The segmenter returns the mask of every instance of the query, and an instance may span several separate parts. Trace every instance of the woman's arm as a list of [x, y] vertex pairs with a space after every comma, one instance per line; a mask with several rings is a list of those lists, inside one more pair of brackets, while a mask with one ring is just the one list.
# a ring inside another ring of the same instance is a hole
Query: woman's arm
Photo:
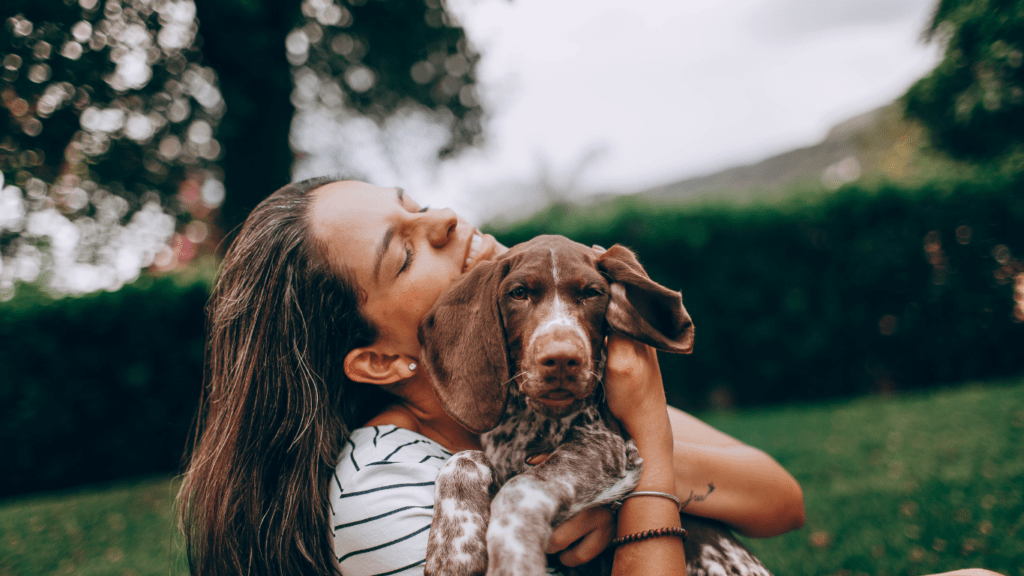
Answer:
[[685, 509], [688, 514], [721, 520], [745, 537], [766, 537], [775, 536], [802, 527], [804, 520], [804, 508], [802, 491], [796, 480], [769, 455], [734, 438], [677, 409], [668, 407], [674, 440], [674, 465], [678, 495], [684, 502], [690, 500]]
[[[676, 493], [676, 475], [673, 464], [674, 441], [656, 354], [650, 346], [613, 334], [608, 340], [608, 358], [606, 368], [606, 396], [609, 409], [618, 418], [634, 441], [643, 460], [642, 475], [636, 491]], [[685, 573], [686, 566], [682, 540], [676, 536], [662, 536], [619, 545], [616, 550], [612, 574], [616, 576], [643, 572], [645, 576], [676, 575]], [[626, 499], [618, 513], [616, 534], [621, 537], [654, 529], [680, 527], [680, 519], [677, 504], [668, 498], [646, 496]]]

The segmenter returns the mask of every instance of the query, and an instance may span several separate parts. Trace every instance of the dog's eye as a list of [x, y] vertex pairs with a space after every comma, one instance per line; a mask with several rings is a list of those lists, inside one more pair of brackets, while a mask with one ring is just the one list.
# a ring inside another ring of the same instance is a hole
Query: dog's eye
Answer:
[[604, 293], [601, 290], [595, 287], [589, 287], [584, 289], [582, 293], [582, 298], [585, 299], [595, 298], [600, 296]]
[[512, 298], [518, 300], [522, 300], [526, 299], [527, 295], [527, 291], [524, 287], [520, 286], [512, 290], [509, 294]]

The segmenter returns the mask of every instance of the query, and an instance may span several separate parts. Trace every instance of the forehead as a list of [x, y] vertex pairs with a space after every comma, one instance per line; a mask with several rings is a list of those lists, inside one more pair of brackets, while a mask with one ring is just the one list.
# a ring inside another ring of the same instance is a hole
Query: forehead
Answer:
[[554, 276], [560, 284], [568, 282], [592, 281], [603, 278], [596, 268], [596, 255], [595, 251], [583, 245], [559, 236], [542, 236], [518, 245], [511, 250], [508, 256], [516, 262], [509, 277], [521, 277]]
[[352, 181], [340, 181], [323, 185], [313, 192], [314, 199], [311, 208], [314, 228], [322, 228], [356, 224], [368, 217], [382, 218], [400, 209], [398, 198], [398, 190], [394, 188], [383, 188], [362, 182]]
[[327, 184], [315, 190], [310, 215], [311, 228], [315, 236], [327, 246], [329, 255], [333, 262], [348, 267], [365, 259], [367, 250], [373, 251], [376, 244], [402, 210], [398, 200], [397, 188], [382, 188], [361, 182], [341, 181]]

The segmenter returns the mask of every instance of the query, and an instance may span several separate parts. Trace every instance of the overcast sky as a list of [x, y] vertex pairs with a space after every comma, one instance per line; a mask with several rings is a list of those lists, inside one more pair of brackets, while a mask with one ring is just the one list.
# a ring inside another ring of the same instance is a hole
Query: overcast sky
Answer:
[[[936, 48], [922, 44], [919, 38], [935, 0], [742, 0], [699, 2], [680, 0], [454, 0], [450, 2], [480, 53], [481, 98], [491, 117], [486, 127], [487, 145], [464, 153], [435, 169], [429, 168], [429, 148], [408, 128], [390, 133], [386, 152], [361, 145], [359, 169], [379, 184], [402, 184], [422, 202], [454, 206], [479, 223], [505, 209], [515, 200], [497, 197], [515, 187], [535, 184], [542, 168], [554, 184], [587, 192], [635, 191], [763, 158], [819, 141], [834, 124], [893, 101], [937, 62]], [[331, 151], [299, 168], [299, 177], [325, 171]], [[346, 153], [333, 152], [352, 161], [356, 154], [350, 144]]]

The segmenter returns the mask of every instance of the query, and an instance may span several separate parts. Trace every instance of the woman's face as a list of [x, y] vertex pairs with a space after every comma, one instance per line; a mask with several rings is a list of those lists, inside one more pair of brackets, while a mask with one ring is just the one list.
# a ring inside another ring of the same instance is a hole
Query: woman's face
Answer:
[[444, 289], [458, 277], [479, 262], [493, 258], [505, 250], [491, 235], [483, 235], [450, 209], [428, 209], [419, 205], [399, 188], [382, 188], [361, 182], [343, 181], [325, 185], [316, 190], [312, 213], [312, 230], [317, 237], [326, 240], [329, 256], [336, 268], [347, 270], [367, 297], [361, 311], [381, 332], [380, 344], [386, 347], [388, 353], [419, 357], [417, 330], [419, 323]]

